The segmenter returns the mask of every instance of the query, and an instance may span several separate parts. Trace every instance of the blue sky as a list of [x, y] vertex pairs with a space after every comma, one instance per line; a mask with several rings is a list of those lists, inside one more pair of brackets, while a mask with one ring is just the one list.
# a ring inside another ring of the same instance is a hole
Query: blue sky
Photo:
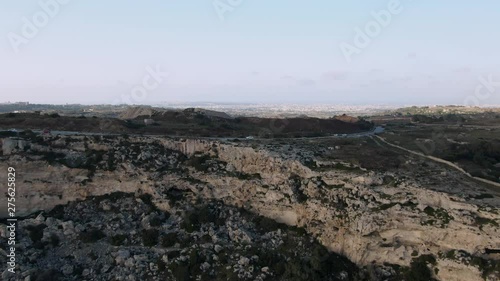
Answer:
[[[392, 15], [389, 24], [381, 27], [379, 32], [348, 61], [339, 45], [343, 43], [355, 46], [356, 27], [365, 32], [365, 26], [374, 20], [373, 12], [387, 11], [392, 0], [352, 1], [310, 0], [244, 0], [223, 13], [223, 21], [214, 7], [214, 1], [182, 1], [66, 0], [48, 20], [46, 25], [38, 27], [32, 39], [23, 35], [24, 18], [33, 23], [33, 17], [45, 12], [41, 4], [57, 0], [25, 1], [0, 0], [0, 102], [17, 101], [56, 103], [111, 103], [130, 95], [134, 88], [141, 85], [148, 74], [147, 68], [159, 68], [170, 75], [142, 95], [135, 103], [150, 103], [184, 101], [309, 103], [396, 104], [462, 104], [466, 98], [474, 95], [480, 78], [491, 76], [493, 81], [500, 81], [500, 37], [497, 30], [500, 25], [500, 2], [492, 0], [478, 1], [453, 1], [399, 0], [400, 12]], [[480, 104], [500, 104], [500, 85], [497, 90], [481, 95]], [[238, 1], [218, 0], [220, 8]]]

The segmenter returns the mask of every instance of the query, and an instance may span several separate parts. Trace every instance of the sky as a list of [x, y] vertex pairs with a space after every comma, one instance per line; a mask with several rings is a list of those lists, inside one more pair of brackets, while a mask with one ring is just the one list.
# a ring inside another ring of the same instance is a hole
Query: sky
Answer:
[[500, 104], [500, 1], [360, 0], [203, 0], [153, 0], [147, 1], [113, 0], [102, 1], [92, 0], [0, 0], [0, 102], [28, 101], [34, 103], [81, 103], [85, 104], [112, 103], [155, 104], [167, 102], [184, 102], [207, 101], [215, 102], [369, 104], [456, 104], [479, 105]]

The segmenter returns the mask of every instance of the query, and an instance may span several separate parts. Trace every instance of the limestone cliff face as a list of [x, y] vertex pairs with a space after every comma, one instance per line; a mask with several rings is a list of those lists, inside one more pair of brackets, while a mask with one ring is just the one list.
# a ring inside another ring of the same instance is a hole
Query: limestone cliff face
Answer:
[[[162, 196], [175, 189], [201, 199], [217, 199], [287, 224], [302, 227], [315, 236], [331, 250], [345, 255], [359, 265], [368, 266], [374, 262], [378, 264], [387, 263], [407, 266], [415, 257], [431, 254], [437, 258], [437, 278], [444, 280], [483, 280], [480, 269], [466, 257], [458, 260], [445, 254], [453, 250], [466, 252], [470, 257], [479, 257], [489, 261], [499, 259], [485, 249], [500, 249], [499, 209], [466, 202], [463, 198], [427, 189], [409, 179], [394, 188], [384, 181], [385, 174], [369, 171], [329, 170], [313, 171], [294, 158], [261, 148], [204, 140], [176, 140], [164, 138], [140, 138], [70, 137], [58, 138], [50, 137], [36, 143], [24, 144], [22, 149], [8, 141], [0, 165], [2, 172], [10, 165], [17, 169], [17, 215], [25, 215], [40, 210], [48, 210], [59, 204], [113, 192], [150, 193], [159, 208], [167, 208], [169, 203]], [[6, 182], [6, 173], [0, 173], [0, 181]], [[0, 202], [5, 206], [5, 196]]]

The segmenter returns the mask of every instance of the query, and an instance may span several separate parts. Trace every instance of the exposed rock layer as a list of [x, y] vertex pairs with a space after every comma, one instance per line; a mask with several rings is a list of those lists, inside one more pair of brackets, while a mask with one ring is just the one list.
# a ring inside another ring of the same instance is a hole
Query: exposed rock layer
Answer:
[[[498, 266], [497, 256], [486, 253], [486, 249], [500, 249], [499, 209], [466, 202], [460, 197], [423, 188], [410, 179], [400, 183], [395, 187], [386, 182], [386, 174], [371, 171], [334, 169], [315, 171], [305, 166], [295, 157], [256, 147], [202, 140], [177, 140], [164, 138], [49, 137], [30, 144], [13, 145], [11, 140], [4, 141], [4, 155], [0, 167], [5, 171], [7, 166], [15, 166], [17, 175], [17, 215], [26, 215], [39, 210], [49, 210], [58, 205], [93, 196], [122, 192], [151, 194], [154, 202], [158, 208], [167, 210], [170, 206], [166, 194], [178, 191], [191, 193], [202, 200], [214, 199], [287, 224], [304, 228], [330, 250], [344, 255], [360, 266], [386, 263], [408, 266], [417, 256], [432, 255], [437, 258], [437, 279], [446, 280], [481, 280], [484, 270], [467, 260], [448, 258], [445, 253], [459, 250]], [[0, 175], [0, 181], [6, 182], [6, 173]], [[492, 281], [499, 273], [489, 272]]]

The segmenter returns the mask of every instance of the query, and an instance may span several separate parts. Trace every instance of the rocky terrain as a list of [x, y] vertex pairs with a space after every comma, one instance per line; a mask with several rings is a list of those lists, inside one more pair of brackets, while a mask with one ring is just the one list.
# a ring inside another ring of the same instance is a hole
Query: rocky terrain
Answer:
[[[12, 165], [18, 172], [16, 203], [18, 216], [33, 215], [19, 222], [19, 247], [22, 258], [18, 265], [19, 276], [2, 275], [5, 280], [55, 280], [55, 275], [62, 280], [221, 280], [499, 280], [500, 219], [498, 191], [464, 177], [450, 169], [410, 155], [398, 153], [369, 139], [344, 140], [266, 141], [225, 141], [151, 137], [103, 136], [43, 136], [27, 135], [22, 138], [3, 138], [1, 171]], [[1, 248], [6, 249], [6, 232], [2, 230]], [[7, 182], [4, 172], [0, 181]]]
[[0, 129], [35, 130], [33, 129], [44, 130], [80, 132], [99, 134], [159, 135], [164, 135], [190, 137], [233, 137], [244, 138], [249, 136], [266, 138], [281, 137], [306, 137], [365, 132], [373, 130], [373, 124], [364, 120], [345, 116], [334, 117], [326, 119], [304, 117], [284, 118], [234, 117], [223, 112], [194, 108], [179, 110], [154, 109], [149, 107], [131, 107], [122, 111], [117, 118], [89, 116], [64, 115], [56, 112], [50, 113], [32, 112], [0, 114]]
[[[107, 196], [94, 197], [55, 208], [51, 212], [23, 220], [20, 225], [22, 257], [21, 262], [21, 280], [126, 280], [356, 280], [359, 276], [357, 267], [344, 257], [331, 253], [314, 239], [299, 229], [286, 226], [237, 208], [227, 206], [219, 202], [192, 202], [182, 194], [168, 196], [171, 206], [168, 210], [159, 210], [151, 202], [151, 196], [143, 194], [136, 197], [132, 194], [114, 193]], [[5, 273], [2, 280], [9, 280], [9, 273]]]

